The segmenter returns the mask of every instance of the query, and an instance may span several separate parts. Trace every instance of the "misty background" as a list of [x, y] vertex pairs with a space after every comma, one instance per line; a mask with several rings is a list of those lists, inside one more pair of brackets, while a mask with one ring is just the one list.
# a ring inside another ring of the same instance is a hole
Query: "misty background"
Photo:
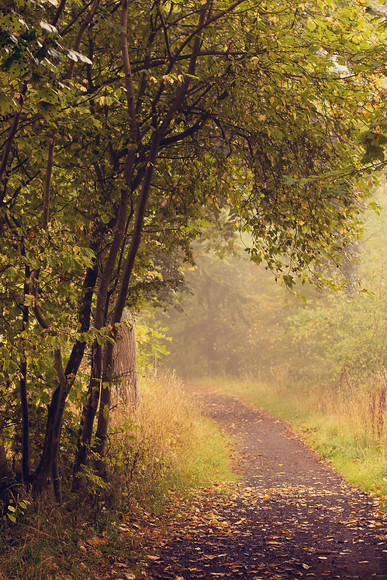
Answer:
[[384, 373], [386, 366], [386, 274], [387, 234], [386, 219], [387, 187], [384, 181], [375, 193], [365, 214], [365, 226], [362, 238], [348, 250], [355, 258], [344, 260], [339, 275], [327, 263], [327, 273], [342, 281], [344, 273], [350, 280], [340, 291], [321, 290], [311, 285], [298, 284], [294, 295], [279, 281], [275, 281], [273, 273], [250, 261], [242, 239], [204, 241], [194, 249], [194, 264], [187, 264], [184, 272], [185, 288], [174, 291], [174, 307], [155, 309], [145, 317], [147, 332], [152, 334], [152, 350], [144, 346], [149, 361], [166, 366], [185, 378], [224, 376], [242, 377], [247, 375], [252, 377], [270, 379], [281, 376], [292, 381], [309, 380], [340, 384], [353, 378], [376, 373]]

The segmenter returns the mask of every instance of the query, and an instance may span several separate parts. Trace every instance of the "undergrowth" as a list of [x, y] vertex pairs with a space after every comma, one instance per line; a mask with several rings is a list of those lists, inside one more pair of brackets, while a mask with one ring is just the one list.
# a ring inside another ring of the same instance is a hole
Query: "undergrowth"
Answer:
[[124, 409], [118, 405], [112, 417], [112, 431], [115, 432], [114, 443], [108, 457], [111, 469], [110, 477], [112, 490], [117, 496], [115, 501], [127, 496], [143, 505], [150, 504], [155, 508], [161, 503], [166, 491], [173, 489], [181, 491], [188, 490], [192, 487], [203, 486], [232, 478], [230, 457], [225, 436], [214, 422], [202, 416], [183, 392], [181, 381], [173, 375], [150, 374], [144, 379], [138, 408], [132, 413], [127, 429], [127, 416]]
[[293, 427], [319, 454], [322, 458], [328, 461], [344, 476], [347, 481], [378, 497], [387, 509], [387, 390], [386, 375], [378, 374], [354, 381], [345, 376], [339, 385], [322, 386], [309, 383], [296, 383], [282, 378], [277, 381], [275, 375], [272, 380], [253, 378], [246, 378], [242, 380], [223, 378], [204, 381], [209, 385], [220, 391], [236, 395], [248, 402], [288, 421]]
[[[118, 403], [114, 403], [109, 440], [107, 482], [103, 482], [91, 472], [87, 476], [87, 493], [81, 497], [68, 491], [62, 506], [57, 506], [48, 492], [35, 499], [18, 486], [19, 491], [12, 501], [12, 521], [4, 510], [0, 526], [0, 580], [43, 580], [62, 578], [81, 580], [100, 577], [102, 571], [111, 578], [120, 577], [119, 570], [125, 570], [130, 578], [141, 549], [141, 535], [126, 532], [124, 537], [119, 530], [123, 520], [140, 521], [144, 514], [162, 513], [164, 503], [171, 493], [189, 494], [193, 487], [204, 486], [232, 480], [230, 455], [226, 438], [213, 421], [204, 418], [183, 393], [180, 382], [173, 375], [165, 376], [152, 374], [142, 380], [140, 402], [136, 411], [130, 411]], [[118, 575], [109, 575], [114, 568]]]

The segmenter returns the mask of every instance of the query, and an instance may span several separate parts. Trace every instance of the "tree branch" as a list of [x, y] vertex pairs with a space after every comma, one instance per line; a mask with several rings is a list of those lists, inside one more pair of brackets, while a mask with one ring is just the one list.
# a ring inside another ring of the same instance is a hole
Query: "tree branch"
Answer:
[[64, 11], [67, 1], [68, 0], [61, 0], [61, 1], [58, 7], [55, 15], [52, 21], [52, 25], [55, 26], [56, 26], [63, 11]]
[[[94, 0], [90, 12], [80, 25], [80, 29], [77, 36], [74, 46], [73, 50], [77, 52], [79, 51], [80, 46], [83, 36], [94, 17], [97, 11], [98, 7], [100, 3], [100, 0]], [[74, 69], [76, 62], [72, 61], [69, 68], [68, 77], [70, 79], [73, 77]]]
[[54, 137], [49, 146], [48, 153], [47, 167], [46, 170], [45, 183], [43, 199], [43, 207], [42, 222], [41, 226], [43, 230], [47, 230], [49, 215], [50, 198], [50, 194], [52, 175], [53, 164], [55, 141]]
[[[19, 107], [17, 112], [15, 115], [10, 129], [8, 138], [5, 144], [5, 148], [3, 154], [0, 167], [0, 181], [5, 170], [11, 150], [14, 139], [17, 132], [19, 122], [27, 90], [28, 84], [26, 80], [22, 86], [19, 97], [19, 101], [18, 103]], [[4, 199], [5, 193], [2, 196], [1, 201]]]
[[177, 142], [191, 136], [201, 128], [203, 127], [210, 116], [210, 113], [205, 113], [202, 118], [197, 121], [194, 125], [182, 132], [177, 134], [170, 137], [166, 137], [160, 141], [160, 148]]

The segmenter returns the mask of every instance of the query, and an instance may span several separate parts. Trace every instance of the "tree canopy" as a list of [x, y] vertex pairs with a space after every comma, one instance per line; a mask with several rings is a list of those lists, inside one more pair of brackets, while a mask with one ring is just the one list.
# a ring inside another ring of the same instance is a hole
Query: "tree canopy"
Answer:
[[[252, 233], [251, 257], [255, 262], [265, 261], [290, 287], [297, 273], [317, 272], [319, 262], [328, 256], [336, 260], [361, 231], [360, 213], [368, 193], [357, 177], [384, 165], [385, 128], [381, 111], [385, 94], [382, 81], [385, 73], [384, 18], [368, 8], [364, 0], [320, 2], [225, 0], [146, 1], [6, 0], [0, 10], [0, 99], [1, 149], [0, 228], [2, 239], [0, 258], [2, 411], [0, 419], [0, 436], [6, 440], [22, 423], [22, 479], [40, 489], [50, 476], [60, 497], [59, 449], [66, 412], [74, 423], [83, 406], [82, 430], [77, 443], [76, 473], [82, 469], [91, 448], [101, 475], [108, 429], [113, 346], [125, 305], [137, 307], [163, 289], [173, 290], [179, 280], [179, 262], [190, 257], [190, 244], [221, 210], [234, 228]], [[30, 460], [31, 436], [35, 442]]]

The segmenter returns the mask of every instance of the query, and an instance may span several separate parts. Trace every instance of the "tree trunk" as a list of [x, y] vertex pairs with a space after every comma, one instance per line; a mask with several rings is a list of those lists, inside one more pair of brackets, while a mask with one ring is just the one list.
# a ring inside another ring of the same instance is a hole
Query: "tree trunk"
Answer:
[[353, 298], [356, 294], [359, 288], [359, 282], [360, 278], [359, 267], [361, 250], [359, 241], [354, 239], [352, 242], [343, 248], [345, 252], [341, 266], [342, 271], [346, 280], [346, 293], [349, 298]]
[[136, 342], [134, 320], [132, 313], [129, 308], [125, 308], [121, 320], [122, 326], [113, 349], [113, 399], [123, 403], [127, 407], [136, 408], [138, 401], [138, 379], [136, 359]]
[[[39, 464], [33, 477], [33, 486], [35, 490], [40, 491], [45, 485], [48, 477], [54, 470], [54, 478], [57, 479], [57, 470], [55, 466], [53, 470], [53, 458], [58, 456], [57, 452], [53, 453], [53, 442], [56, 437], [54, 434], [55, 425], [59, 420], [59, 435], [64, 408], [65, 401], [77, 374], [83, 357], [86, 346], [85, 342], [77, 341], [74, 345], [65, 370], [65, 377], [69, 377], [66, 389], [60, 401], [60, 386], [57, 387], [52, 396], [50, 405], [48, 410], [45, 437], [43, 450]], [[83, 286], [83, 294], [78, 316], [81, 327], [81, 332], [86, 332], [89, 328], [90, 324], [91, 308], [92, 299], [97, 275], [97, 266], [95, 262], [92, 268], [89, 268], [86, 274]]]
[[[23, 345], [23, 351], [22, 360], [20, 366], [20, 378], [19, 385], [22, 414], [22, 480], [24, 484], [29, 483], [30, 475], [30, 456], [29, 449], [30, 445], [29, 440], [29, 409], [27, 389], [27, 364], [25, 348]], [[29, 312], [28, 307], [23, 303], [22, 310], [22, 329], [23, 333], [27, 329], [29, 320]], [[25, 280], [24, 287], [24, 298], [29, 292], [29, 283]], [[25, 271], [25, 279], [28, 280], [31, 274], [29, 266], [26, 266]], [[24, 247], [22, 253], [24, 255]]]
[[6, 476], [9, 472], [9, 470], [7, 456], [4, 443], [3, 441], [2, 430], [1, 425], [0, 427], [0, 480]]
[[73, 491], [80, 490], [84, 485], [84, 481], [80, 473], [81, 467], [87, 463], [88, 452], [90, 448], [92, 438], [94, 421], [97, 411], [100, 396], [102, 367], [102, 350], [100, 344], [94, 343], [92, 350], [92, 366], [91, 375], [88, 392], [88, 397], [87, 404], [84, 406], [83, 411], [74, 466], [72, 487]]
[[[131, 242], [121, 275], [120, 284], [112, 318], [112, 337], [115, 341], [116, 335], [115, 324], [120, 323], [129, 289], [129, 284], [135, 261], [140, 244], [143, 228], [143, 223], [161, 139], [165, 136], [173, 117], [183, 102], [191, 81], [191, 77], [195, 74], [197, 61], [201, 43], [200, 32], [204, 26], [207, 14], [210, 8], [210, 1], [201, 6], [197, 33], [194, 37], [190, 59], [186, 77], [178, 89], [169, 109], [158, 127], [155, 126], [151, 142], [139, 197], [136, 210]], [[96, 435], [95, 451], [99, 457], [96, 464], [99, 475], [104, 476], [104, 464], [103, 460], [108, 432], [113, 366], [113, 344], [108, 342], [105, 349], [100, 407]], [[123, 60], [125, 74], [128, 109], [130, 120], [130, 126], [133, 139], [137, 124], [135, 118], [133, 85], [127, 43], [127, 30], [128, 0], [122, 0], [121, 24], [123, 29], [120, 35]], [[125, 178], [130, 189], [131, 187], [132, 161], [129, 165], [131, 172], [125, 171]], [[133, 151], [129, 150], [127, 160], [127, 168], [129, 157]]]
[[[113, 330], [112, 337], [115, 341], [117, 333], [115, 325], [121, 322], [129, 287], [130, 280], [141, 239], [143, 223], [154, 169], [160, 140], [160, 134], [155, 130], [153, 137], [143, 181], [140, 195], [137, 206], [131, 241], [121, 277], [120, 284], [113, 314], [112, 321]], [[104, 475], [104, 464], [103, 460], [108, 431], [112, 381], [113, 371], [113, 355], [114, 345], [109, 341], [106, 345], [104, 354], [102, 384], [100, 404], [94, 450], [98, 457], [96, 464], [97, 469], [102, 478]]]

